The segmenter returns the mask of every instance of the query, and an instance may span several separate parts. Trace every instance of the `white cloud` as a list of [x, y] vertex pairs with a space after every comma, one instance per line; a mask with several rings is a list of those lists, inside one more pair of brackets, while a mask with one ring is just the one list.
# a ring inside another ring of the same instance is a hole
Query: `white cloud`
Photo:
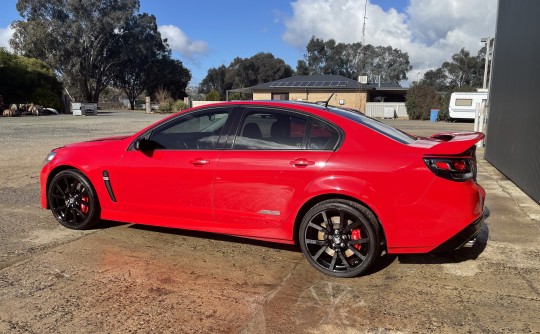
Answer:
[[191, 59], [198, 55], [205, 54], [208, 50], [208, 46], [206, 42], [202, 41], [196, 41], [189, 39], [187, 35], [179, 28], [173, 25], [163, 25], [158, 28], [159, 32], [160, 31], [162, 38], [167, 39], [169, 45], [172, 50], [177, 52], [189, 59]]
[[[464, 47], [474, 55], [484, 45], [479, 41], [483, 37], [494, 36], [496, 20], [497, 0], [411, 0], [404, 12], [398, 12], [394, 9], [384, 10], [376, 4], [368, 3], [366, 12], [365, 43], [376, 45], [390, 45], [408, 53], [413, 70], [409, 74], [409, 80], [416, 80], [417, 73], [440, 67], [443, 62], [450, 60], [452, 55]], [[361, 41], [364, 18], [364, 1], [350, 0], [298, 0], [292, 3], [293, 16], [284, 20], [286, 29], [283, 39], [291, 45], [304, 49], [312, 35], [326, 40], [332, 38], [337, 41], [349, 43]]]
[[8, 50], [11, 50], [11, 48], [9, 44], [9, 40], [10, 40], [14, 32], [14, 30], [9, 26], [5, 28], [0, 28], [0, 47], [4, 47]]

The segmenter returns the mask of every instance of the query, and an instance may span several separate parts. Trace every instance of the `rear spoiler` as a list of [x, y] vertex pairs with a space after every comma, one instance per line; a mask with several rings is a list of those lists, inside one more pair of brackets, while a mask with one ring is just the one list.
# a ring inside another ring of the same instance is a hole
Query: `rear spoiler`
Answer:
[[484, 134], [480, 132], [444, 132], [432, 135], [430, 138], [436, 139], [441, 141], [441, 142], [428, 149], [427, 154], [432, 155], [454, 155], [463, 153], [472, 147], [478, 142], [485, 138]]

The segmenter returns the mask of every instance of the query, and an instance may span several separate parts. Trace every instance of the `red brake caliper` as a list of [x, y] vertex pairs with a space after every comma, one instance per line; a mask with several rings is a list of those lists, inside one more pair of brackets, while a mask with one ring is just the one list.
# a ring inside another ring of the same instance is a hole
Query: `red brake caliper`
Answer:
[[[81, 212], [85, 214], [88, 213], [89, 208], [88, 207], [87, 205], [81, 203], [80, 205], [81, 209]], [[85, 202], [88, 203], [88, 196], [82, 196], [81, 200]]]
[[[361, 239], [360, 229], [353, 229], [351, 235], [351, 239], [353, 240], [357, 240]], [[358, 250], [360, 250], [362, 245], [356, 244], [353, 246]]]

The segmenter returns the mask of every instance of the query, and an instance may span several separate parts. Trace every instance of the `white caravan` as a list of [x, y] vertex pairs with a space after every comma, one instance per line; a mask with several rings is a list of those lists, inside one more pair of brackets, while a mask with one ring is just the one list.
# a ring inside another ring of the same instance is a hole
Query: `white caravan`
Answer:
[[451, 96], [449, 104], [449, 117], [455, 119], [475, 119], [476, 106], [478, 103], [487, 102], [487, 92], [453, 92]]

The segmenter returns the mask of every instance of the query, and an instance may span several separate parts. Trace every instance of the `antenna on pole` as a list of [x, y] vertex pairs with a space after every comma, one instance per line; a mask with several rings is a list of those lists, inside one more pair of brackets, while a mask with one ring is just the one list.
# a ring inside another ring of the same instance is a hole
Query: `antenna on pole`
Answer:
[[365, 42], [365, 30], [367, 15], [367, 6], [368, 0], [365, 1], [364, 15], [363, 20], [362, 37], [362, 48]]

